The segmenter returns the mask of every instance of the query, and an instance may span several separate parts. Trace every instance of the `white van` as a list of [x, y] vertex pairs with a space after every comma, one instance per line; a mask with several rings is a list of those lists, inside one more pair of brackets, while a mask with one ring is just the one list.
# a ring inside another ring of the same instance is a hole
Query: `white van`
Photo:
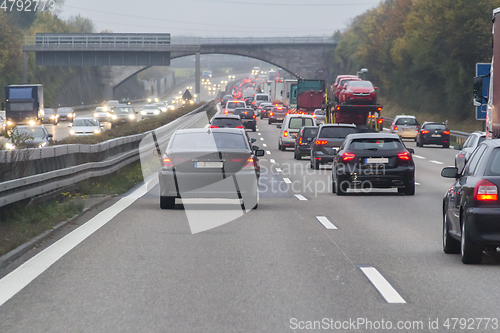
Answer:
[[260, 93], [254, 95], [254, 99], [252, 103], [252, 107], [255, 109], [257, 109], [260, 105], [262, 103], [266, 103], [270, 102], [270, 95], [268, 94], [260, 94]]
[[278, 124], [277, 126], [280, 130], [279, 134], [278, 149], [284, 151], [288, 148], [295, 148], [295, 141], [298, 131], [304, 126], [317, 126], [317, 122], [313, 115], [289, 114], [284, 117], [283, 124]]
[[243, 101], [235, 100], [231, 100], [233, 101], [227, 101], [226, 105], [224, 109], [224, 113], [227, 115], [228, 114], [233, 114], [235, 109], [238, 108], [246, 108], [246, 103]]

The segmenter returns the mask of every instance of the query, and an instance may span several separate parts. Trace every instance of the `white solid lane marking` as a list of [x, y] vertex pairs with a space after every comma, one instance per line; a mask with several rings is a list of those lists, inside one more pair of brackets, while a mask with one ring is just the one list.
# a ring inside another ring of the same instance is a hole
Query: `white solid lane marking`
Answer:
[[283, 178], [284, 182], [288, 184], [291, 184], [292, 183], [290, 179], [288, 178]]
[[436, 164], [443, 165], [441, 164], [445, 164], [439, 161], [431, 160], [429, 162]]
[[418, 155], [413, 154], [413, 157], [420, 159], [427, 159], [425, 157]]
[[327, 229], [339, 229], [336, 226], [331, 223], [327, 217], [323, 216], [316, 216], [317, 220]]
[[264, 138], [261, 137], [260, 140], [263, 141], [264, 141]]
[[[25, 287], [57, 261], [92, 234], [99, 229], [145, 194], [147, 193], [147, 189], [150, 184], [144, 184], [128, 196], [121, 199], [112, 206], [105, 210], [87, 222], [29, 260], [0, 280], [0, 307]], [[147, 183], [157, 184], [158, 178], [156, 177]]]
[[281, 172], [283, 171], [279, 168], [276, 168], [276, 172]]
[[271, 151], [266, 151], [267, 154], [271, 154]]
[[270, 159], [270, 161], [273, 165], [274, 164], [276, 163], [274, 159]]
[[388, 303], [406, 303], [404, 299], [400, 295], [389, 283], [378, 271], [376, 268], [370, 266], [366, 267], [359, 267], [365, 275], [380, 293]]
[[295, 197], [301, 201], [307, 201], [307, 197], [306, 199], [304, 196], [297, 194], [295, 194]]

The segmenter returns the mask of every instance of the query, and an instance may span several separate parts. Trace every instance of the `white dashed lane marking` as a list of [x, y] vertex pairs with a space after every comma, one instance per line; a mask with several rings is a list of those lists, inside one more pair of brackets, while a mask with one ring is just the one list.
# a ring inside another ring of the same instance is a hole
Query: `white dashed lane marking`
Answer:
[[445, 164], [443, 162], [432, 160], [429, 161], [429, 162], [440, 165]]
[[273, 165], [274, 164], [277, 162], [273, 159], [270, 159], [270, 161]]
[[266, 151], [266, 153], [270, 155], [271, 153], [271, 151]]
[[336, 226], [331, 223], [327, 217], [323, 216], [316, 216], [317, 220], [327, 229], [339, 229]]
[[264, 138], [260, 138], [261, 141], [264, 141]]
[[288, 178], [283, 178], [284, 182], [288, 184], [291, 184], [292, 183], [290, 179]]
[[298, 200], [303, 201], [308, 201], [306, 200], [308, 199], [303, 196], [299, 194], [295, 194], [295, 196]]
[[279, 168], [276, 168], [276, 172], [282, 173], [281, 172], [283, 171]]
[[264, 147], [267, 147], [267, 144], [263, 144]]
[[419, 159], [427, 159], [425, 157], [418, 155], [413, 154], [413, 157]]
[[376, 268], [369, 266], [360, 267], [361, 270], [374, 286], [384, 298], [388, 303], [406, 303], [404, 299], [400, 295], [390, 284], [380, 273]]

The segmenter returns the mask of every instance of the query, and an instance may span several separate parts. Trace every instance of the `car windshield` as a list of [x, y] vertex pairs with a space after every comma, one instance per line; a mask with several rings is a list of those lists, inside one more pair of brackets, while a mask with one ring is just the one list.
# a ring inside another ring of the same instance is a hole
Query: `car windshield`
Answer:
[[425, 127], [425, 129], [431, 129], [442, 130], [446, 129], [446, 126], [443, 124], [426, 124]]
[[495, 148], [493, 151], [490, 159], [491, 159], [489, 167], [487, 168], [486, 175], [489, 176], [500, 176], [500, 148]]
[[243, 102], [230, 102], [228, 103], [227, 104], [227, 108], [232, 109], [234, 109], [238, 107], [245, 107], [245, 103]]
[[44, 109], [44, 112], [46, 115], [55, 114], [55, 110], [53, 109]]
[[158, 108], [157, 106], [151, 105], [148, 105], [144, 106], [144, 109], [153, 110], [157, 110]]
[[30, 102], [26, 103], [11, 103], [7, 104], [9, 112], [10, 111], [29, 111], [34, 109], [34, 104]]
[[75, 127], [80, 126], [98, 126], [97, 123], [97, 121], [93, 119], [77, 119], [73, 122], [73, 126]]
[[299, 129], [304, 126], [313, 126], [314, 124], [312, 118], [294, 117], [292, 118], [290, 118], [289, 125], [289, 129]]
[[480, 138], [479, 136], [478, 144], [476, 145], [478, 145], [484, 141], [486, 140], [486, 136], [481, 136]]
[[357, 129], [353, 127], [340, 127], [336, 126], [334, 127], [324, 127], [322, 128], [318, 137], [323, 138], [344, 138], [349, 134], [357, 133]]
[[97, 113], [102, 112], [100, 113], [104, 112], [107, 112], [107, 109], [102, 107], [97, 107], [95, 111], [95, 112], [99, 112]]
[[402, 125], [417, 126], [418, 124], [417, 120], [414, 118], [398, 118], [397, 122], [396, 120], [396, 125]]
[[24, 134], [34, 138], [43, 138], [45, 135], [45, 133], [42, 128], [38, 127], [34, 128], [26, 127], [22, 128], [17, 128], [16, 131], [19, 134]]
[[350, 87], [356, 87], [371, 88], [373, 87], [372, 83], [368, 81], [352, 81], [347, 85]]
[[318, 110], [314, 111], [314, 114], [317, 115], [326, 115], [324, 114], [326, 113], [321, 110]]
[[127, 107], [115, 107], [114, 109], [114, 113], [134, 113], [133, 108]]
[[340, 84], [342, 86], [346, 83], [357, 79], [345, 79], [341, 81]]
[[58, 113], [64, 113], [64, 114], [68, 113], [72, 113], [74, 111], [70, 108], [59, 108], [58, 111]]
[[354, 150], [375, 150], [373, 151], [382, 150], [389, 150], [402, 149], [403, 147], [399, 139], [387, 138], [375, 138], [369, 139], [355, 139], [351, 142], [349, 146], [349, 150], [353, 151]]
[[217, 149], [248, 149], [247, 141], [244, 135], [237, 133], [198, 132], [196, 133], [181, 133], [174, 136], [173, 141], [171, 145], [171, 149], [209, 149], [217, 147]]

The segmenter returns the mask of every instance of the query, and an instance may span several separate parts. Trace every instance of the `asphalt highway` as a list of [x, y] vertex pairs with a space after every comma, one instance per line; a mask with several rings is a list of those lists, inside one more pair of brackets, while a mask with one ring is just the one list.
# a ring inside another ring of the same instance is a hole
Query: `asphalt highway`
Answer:
[[[485, 257], [483, 264], [471, 266], [461, 264], [459, 255], [446, 255], [442, 250], [442, 197], [453, 181], [439, 177], [442, 166], [453, 165], [456, 151], [432, 146], [420, 148], [410, 141], [404, 143], [415, 150], [417, 188], [414, 196], [399, 195], [395, 190], [374, 190], [369, 193], [352, 193], [342, 198], [330, 192], [331, 167], [322, 165], [321, 170], [310, 170], [308, 160], [294, 161], [292, 150], [278, 151], [278, 128], [258, 119], [258, 132], [248, 132], [267, 153], [261, 160], [260, 203], [258, 208], [220, 227], [192, 235], [189, 225], [191, 217], [180, 203], [172, 211], [160, 210], [157, 185], [148, 191], [141, 187], [82, 217], [72, 233], [59, 240], [55, 239], [0, 273], [0, 332], [303, 332], [322, 331], [355, 332], [495, 332], [500, 330], [498, 271], [500, 260], [497, 256]], [[201, 221], [212, 218], [202, 203], [196, 216]], [[7, 290], [12, 291], [12, 297], [5, 297]]]

